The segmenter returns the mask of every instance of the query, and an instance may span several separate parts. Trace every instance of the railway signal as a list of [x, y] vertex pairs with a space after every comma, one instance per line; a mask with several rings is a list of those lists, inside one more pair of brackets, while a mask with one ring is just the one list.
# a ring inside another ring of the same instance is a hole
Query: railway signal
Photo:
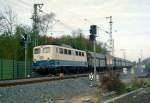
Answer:
[[93, 73], [90, 73], [89, 76], [90, 83], [90, 87], [94, 86], [93, 85], [92, 82], [94, 78], [94, 77]]
[[21, 35], [21, 41], [20, 42], [21, 46], [25, 48], [25, 76], [26, 78], [27, 68], [27, 50], [28, 52], [27, 48], [28, 50], [27, 46], [28, 40], [28, 35], [24, 33], [25, 34]]
[[27, 41], [27, 34], [23, 33], [25, 34], [21, 35], [20, 45], [25, 48], [25, 45]]
[[97, 25], [91, 25], [90, 28], [90, 40], [93, 41], [96, 39], [97, 29]]
[[90, 72], [89, 76], [89, 80], [91, 80], [92, 81], [94, 77], [92, 72], [91, 74]]
[[95, 39], [95, 35], [92, 35], [92, 33], [89, 37], [91, 41], [94, 41]]
[[97, 25], [91, 25], [90, 28], [90, 39], [93, 43], [93, 47], [94, 57], [94, 81], [96, 81], [96, 39], [97, 29]]
[[91, 25], [90, 28], [90, 34], [96, 35], [97, 33], [97, 25]]

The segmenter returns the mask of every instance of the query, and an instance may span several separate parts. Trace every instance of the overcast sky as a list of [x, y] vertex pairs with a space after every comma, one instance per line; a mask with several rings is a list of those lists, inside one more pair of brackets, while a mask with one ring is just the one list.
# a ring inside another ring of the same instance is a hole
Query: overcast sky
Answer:
[[[72, 29], [76, 29], [80, 28], [84, 30], [84, 35], [87, 37], [89, 34], [87, 30], [89, 29], [90, 24], [95, 24], [106, 30], [109, 30], [109, 26], [108, 22], [110, 22], [105, 18], [108, 16], [112, 16], [113, 18], [113, 37], [115, 41], [115, 55], [121, 57], [123, 57], [122, 53], [119, 49], [125, 49], [126, 51], [126, 58], [132, 60], [137, 60], [140, 56], [142, 54], [144, 59], [145, 58], [150, 57], [150, 12], [150, 0], [0, 0], [0, 9], [2, 10], [7, 7], [11, 7], [18, 17], [18, 22], [21, 23], [25, 24], [30, 25], [32, 24], [31, 17], [33, 10], [33, 4], [36, 3], [44, 3], [42, 10], [47, 13], [52, 12], [56, 13], [56, 18], [63, 22], [66, 25], [64, 26], [60, 24], [56, 24], [53, 28], [54, 31], [64, 31], [64, 32], [69, 34], [70, 33]], [[97, 41], [107, 42], [109, 35], [102, 31], [99, 32], [99, 38], [98, 36]], [[52, 35], [56, 37], [59, 36], [64, 33], [62, 32], [56, 32]], [[50, 36], [50, 33], [46, 34]]]

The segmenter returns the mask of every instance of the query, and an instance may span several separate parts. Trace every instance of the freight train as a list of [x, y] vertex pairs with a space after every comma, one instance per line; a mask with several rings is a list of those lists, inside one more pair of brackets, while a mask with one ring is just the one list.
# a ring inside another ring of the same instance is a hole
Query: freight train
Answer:
[[[109, 65], [110, 67], [110, 64], [107, 62], [110, 60], [110, 56], [107, 54], [101, 54], [97, 53], [94, 55], [95, 54], [92, 52], [88, 52], [81, 50], [75, 49], [70, 47], [53, 45], [40, 45], [42, 46], [37, 46], [33, 48], [33, 71], [39, 74], [45, 75], [46, 74], [65, 73], [79, 73], [88, 72], [92, 72], [94, 67], [94, 59], [96, 61], [96, 66], [97, 71], [101, 71], [106, 70]], [[128, 68], [132, 66], [132, 64], [130, 61], [115, 57], [112, 57], [112, 61], [111, 66], [115, 69]], [[94, 58], [95, 55], [96, 58], [96, 60]]]

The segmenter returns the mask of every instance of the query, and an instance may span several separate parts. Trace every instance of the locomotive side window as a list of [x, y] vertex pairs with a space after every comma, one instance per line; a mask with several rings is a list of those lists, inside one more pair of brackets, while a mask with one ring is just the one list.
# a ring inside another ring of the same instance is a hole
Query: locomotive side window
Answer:
[[71, 55], [71, 50], [68, 50], [68, 54]]
[[35, 48], [34, 50], [34, 54], [40, 54], [40, 48]]
[[63, 54], [63, 49], [61, 48], [59, 48], [59, 53], [62, 54]]
[[78, 56], [78, 51], [76, 51], [76, 56]]
[[67, 54], [67, 49], [64, 49], [64, 54]]
[[81, 52], [79, 52], [79, 56], [81, 56]]
[[84, 56], [84, 52], [82, 52], [82, 56]]
[[50, 47], [47, 47], [43, 48], [43, 53], [49, 53], [50, 51]]

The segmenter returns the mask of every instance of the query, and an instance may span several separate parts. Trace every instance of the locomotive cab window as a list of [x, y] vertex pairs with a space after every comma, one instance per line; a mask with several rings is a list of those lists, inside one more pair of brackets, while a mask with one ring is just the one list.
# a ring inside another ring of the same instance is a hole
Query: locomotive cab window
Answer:
[[40, 48], [35, 48], [34, 50], [34, 54], [40, 54]]
[[43, 53], [49, 53], [50, 51], [50, 47], [47, 47], [43, 48]]

